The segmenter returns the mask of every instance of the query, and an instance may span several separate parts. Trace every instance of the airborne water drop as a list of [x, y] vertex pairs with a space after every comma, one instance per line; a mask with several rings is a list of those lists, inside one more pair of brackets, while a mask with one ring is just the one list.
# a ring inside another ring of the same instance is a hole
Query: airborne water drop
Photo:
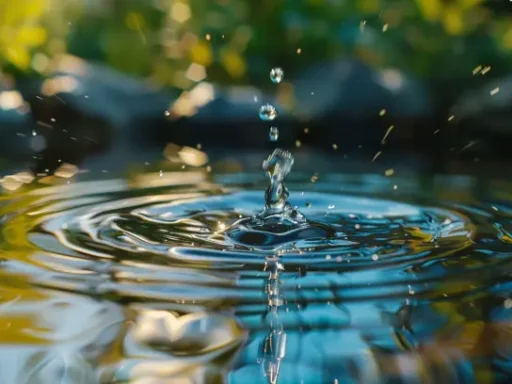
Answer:
[[269, 131], [269, 135], [270, 141], [274, 142], [278, 140], [279, 135], [279, 131], [277, 127], [273, 126], [272, 126]]
[[267, 121], [271, 121], [275, 119], [278, 115], [277, 111], [274, 106], [273, 106], [269, 104], [265, 104], [260, 107], [259, 112], [259, 116], [261, 120]]
[[280, 83], [282, 80], [284, 76], [284, 72], [281, 68], [277, 67], [276, 68], [272, 68], [270, 72], [270, 78], [273, 83]]

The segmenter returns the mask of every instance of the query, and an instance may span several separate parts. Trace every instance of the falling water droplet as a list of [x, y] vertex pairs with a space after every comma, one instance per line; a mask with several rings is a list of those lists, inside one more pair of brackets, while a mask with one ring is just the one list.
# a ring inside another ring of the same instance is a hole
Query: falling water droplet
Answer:
[[270, 78], [273, 83], [280, 83], [282, 80], [284, 76], [284, 72], [281, 68], [277, 67], [276, 68], [272, 68], [272, 69], [270, 72]]
[[274, 106], [273, 106], [269, 104], [265, 104], [260, 107], [259, 112], [259, 116], [261, 120], [267, 121], [271, 121], [275, 119], [278, 115], [277, 111]]
[[270, 141], [274, 142], [278, 140], [279, 135], [279, 131], [277, 127], [273, 126], [270, 128], [269, 135]]

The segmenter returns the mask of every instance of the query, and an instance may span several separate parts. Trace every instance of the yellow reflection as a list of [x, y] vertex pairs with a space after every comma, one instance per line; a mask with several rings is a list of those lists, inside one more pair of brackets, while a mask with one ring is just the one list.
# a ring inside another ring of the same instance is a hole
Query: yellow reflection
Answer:
[[0, 108], [6, 110], [16, 109], [22, 106], [23, 104], [23, 99], [21, 95], [18, 91], [5, 91], [0, 93]]
[[39, 302], [47, 299], [47, 296], [40, 291], [29, 286], [30, 282], [29, 277], [21, 274], [4, 273], [0, 273], [0, 278], [2, 282], [2, 286], [0, 286], [0, 329], [1, 331], [0, 344], [46, 344], [46, 340], [36, 335], [36, 332], [42, 334], [45, 330], [38, 322], [38, 311], [33, 311], [33, 307]]
[[192, 184], [190, 185], [198, 184], [206, 180], [205, 172], [172, 172], [152, 173], [144, 174], [135, 176], [130, 185], [134, 187], [155, 187], [169, 185], [185, 185]]
[[55, 176], [63, 178], [71, 178], [77, 174], [79, 170], [79, 168], [73, 164], [63, 163], [54, 173]]
[[193, 102], [189, 92], [183, 92], [180, 96], [175, 102], [170, 110], [170, 117], [177, 118], [187, 116], [193, 116], [197, 112], [197, 108]]
[[20, 188], [23, 184], [23, 183], [12, 176], [7, 176], [3, 178], [0, 181], [2, 188], [3, 188], [8, 191], [14, 191]]
[[42, 86], [42, 93], [46, 96], [52, 96], [59, 93], [71, 93], [75, 91], [78, 87], [78, 81], [74, 78], [70, 76], [59, 76], [52, 79], [45, 80]]
[[182, 93], [169, 110], [167, 116], [172, 119], [177, 119], [183, 117], [189, 117], [195, 115], [200, 107], [201, 107], [210, 101], [214, 98], [214, 88], [211, 84], [205, 83], [200, 83], [190, 91], [186, 91]]
[[172, 162], [179, 162], [180, 160], [179, 152], [181, 148], [181, 147], [173, 143], [168, 143], [164, 149], [163, 154], [166, 159]]
[[201, 107], [205, 105], [209, 102], [214, 99], [215, 93], [214, 87], [211, 83], [202, 82], [194, 87], [190, 92], [190, 96], [192, 100], [196, 107]]
[[208, 160], [207, 154], [195, 148], [189, 147], [183, 147], [178, 153], [181, 160], [186, 164], [192, 166], [199, 167], [206, 164]]

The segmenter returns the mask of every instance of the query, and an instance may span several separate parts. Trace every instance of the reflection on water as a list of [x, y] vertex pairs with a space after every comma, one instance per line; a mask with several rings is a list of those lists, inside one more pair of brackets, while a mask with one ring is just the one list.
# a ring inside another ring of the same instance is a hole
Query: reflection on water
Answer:
[[512, 234], [511, 185], [449, 179], [422, 180], [357, 176], [323, 175], [315, 184], [296, 174], [288, 184], [291, 202], [311, 221], [322, 224], [306, 232], [284, 232], [269, 239], [250, 226], [237, 232], [233, 225], [261, 211], [266, 180], [254, 175], [214, 175], [197, 172], [139, 176], [132, 179], [70, 184], [16, 192], [1, 198], [0, 209], [0, 383], [302, 383], [354, 383], [507, 382], [512, 373]]

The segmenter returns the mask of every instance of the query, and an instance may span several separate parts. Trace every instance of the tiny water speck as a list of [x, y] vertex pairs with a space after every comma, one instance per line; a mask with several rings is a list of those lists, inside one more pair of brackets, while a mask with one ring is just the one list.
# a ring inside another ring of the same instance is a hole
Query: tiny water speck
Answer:
[[278, 115], [277, 111], [274, 106], [273, 106], [269, 104], [265, 104], [260, 107], [259, 112], [259, 118], [264, 121], [271, 121], [275, 119]]
[[280, 83], [282, 80], [284, 76], [284, 72], [281, 68], [277, 67], [276, 68], [272, 68], [270, 72], [270, 78], [273, 83]]
[[273, 126], [274, 127], [271, 127], [269, 131], [269, 135], [270, 141], [274, 142], [278, 140], [279, 135], [279, 131], [277, 127]]

